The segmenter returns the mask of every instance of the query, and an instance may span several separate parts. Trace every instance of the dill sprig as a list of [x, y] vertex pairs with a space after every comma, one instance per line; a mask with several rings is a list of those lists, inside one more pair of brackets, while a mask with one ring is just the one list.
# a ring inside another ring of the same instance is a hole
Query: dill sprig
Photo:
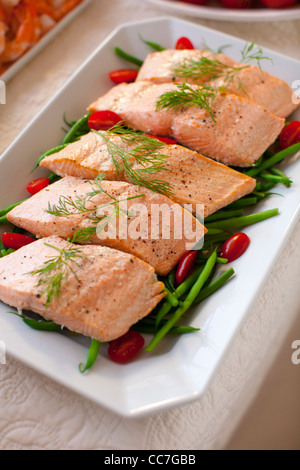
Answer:
[[59, 298], [61, 291], [63, 281], [67, 280], [70, 274], [71, 274], [78, 280], [74, 267], [80, 267], [79, 260], [83, 258], [82, 253], [79, 248], [72, 246], [68, 241], [68, 245], [66, 248], [62, 249], [47, 243], [44, 244], [54, 249], [60, 253], [55, 257], [49, 259], [40, 268], [29, 273], [31, 275], [38, 275], [39, 279], [37, 285], [38, 287], [43, 286], [42, 296], [46, 295], [46, 308], [48, 308], [54, 298]]
[[175, 76], [188, 79], [189, 78], [195, 81], [212, 81], [218, 78], [223, 78], [225, 86], [229, 86], [233, 81], [234, 79], [238, 79], [239, 87], [243, 88], [242, 82], [239, 76], [239, 72], [245, 68], [249, 68], [251, 63], [255, 62], [257, 66], [261, 68], [261, 60], [272, 60], [263, 54], [263, 49], [257, 46], [255, 49], [255, 42], [245, 45], [241, 52], [241, 63], [235, 66], [225, 64], [216, 57], [216, 54], [220, 52], [215, 53], [209, 49], [213, 54], [209, 57], [202, 56], [198, 59], [190, 58], [185, 59], [174, 67], [173, 71]]
[[[75, 215], [86, 214], [88, 219], [92, 222], [91, 226], [80, 228], [75, 232], [72, 241], [74, 243], [85, 244], [94, 236], [103, 231], [113, 217], [119, 217], [123, 214], [130, 218], [136, 215], [122, 208], [120, 204], [124, 202], [145, 196], [142, 194], [122, 199], [117, 199], [102, 188], [102, 182], [105, 178], [105, 174], [100, 174], [93, 182], [89, 181], [91, 188], [90, 192], [83, 196], [76, 195], [74, 198], [67, 196], [60, 196], [59, 199], [58, 204], [51, 206], [49, 202], [46, 212], [57, 217], [65, 217]], [[102, 193], [108, 196], [111, 201], [98, 206], [91, 200], [96, 196], [101, 193]], [[100, 210], [101, 212], [108, 207], [111, 210], [107, 215], [99, 214]]]
[[206, 110], [210, 115], [215, 122], [215, 119], [212, 110], [212, 106], [215, 99], [217, 95], [217, 90], [212, 87], [208, 86], [198, 87], [193, 87], [185, 82], [183, 83], [176, 83], [178, 89], [167, 92], [162, 95], [156, 104], [156, 109], [159, 110], [167, 108], [175, 110], [181, 110], [187, 107], [198, 106]]
[[[169, 171], [165, 164], [167, 156], [159, 152], [166, 144], [156, 139], [147, 136], [139, 132], [126, 128], [122, 122], [117, 124], [107, 131], [103, 132], [93, 131], [102, 137], [106, 144], [108, 152], [118, 172], [125, 172], [128, 177], [133, 184], [144, 187], [154, 192], [166, 195], [172, 195], [172, 187], [170, 183], [159, 179], [154, 179], [150, 180], [146, 177], [163, 171]], [[122, 142], [129, 147], [125, 150], [110, 137], [119, 136]]]

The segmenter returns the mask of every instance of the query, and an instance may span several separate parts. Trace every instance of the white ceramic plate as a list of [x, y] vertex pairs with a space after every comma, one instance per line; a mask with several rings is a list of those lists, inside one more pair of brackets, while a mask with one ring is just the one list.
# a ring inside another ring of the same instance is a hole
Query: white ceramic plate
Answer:
[[39, 53], [72, 21], [74, 20], [76, 16], [80, 14], [83, 10], [89, 4], [91, 0], [84, 0], [67, 15], [51, 30], [37, 42], [38, 43], [12, 65], [8, 68], [6, 72], [0, 75], [0, 79], [6, 83], [7, 83], [26, 65]]
[[[132, 363], [121, 366], [110, 361], [107, 356], [106, 345], [102, 345], [97, 363], [87, 375], [81, 375], [76, 366], [86, 358], [89, 340], [82, 337], [67, 337], [58, 333], [36, 332], [25, 326], [19, 318], [8, 313], [11, 309], [5, 305], [0, 304], [0, 339], [6, 343], [7, 352], [19, 360], [56, 381], [103, 406], [123, 416], [141, 416], [179, 406], [197, 399], [203, 395], [230, 348], [269, 274], [274, 263], [293, 229], [299, 213], [300, 162], [290, 158], [287, 174], [295, 181], [290, 189], [283, 187], [278, 190], [286, 197], [273, 196], [259, 205], [255, 210], [263, 210], [279, 207], [281, 215], [245, 229], [251, 239], [251, 246], [243, 256], [233, 264], [237, 274], [229, 283], [207, 300], [188, 317], [191, 324], [201, 328], [201, 332], [176, 338], [167, 338], [153, 354], [144, 353]], [[42, 152], [59, 144], [63, 136], [62, 129], [64, 112], [69, 120], [78, 118], [84, 114], [88, 105], [112, 86], [107, 72], [129, 64], [114, 55], [113, 48], [118, 45], [133, 55], [144, 58], [149, 51], [148, 47], [139, 40], [139, 35], [148, 40], [153, 40], [165, 46], [172, 46], [179, 36], [187, 36], [197, 44], [204, 38], [213, 49], [225, 44], [232, 44], [230, 54], [237, 58], [245, 43], [241, 40], [192, 23], [170, 18], [164, 18], [121, 26], [95, 52], [19, 137], [0, 159], [0, 208], [26, 198], [25, 184], [34, 177], [30, 172]], [[264, 50], [273, 59], [274, 65], [266, 61], [267, 69], [291, 84], [298, 76], [299, 62], [270, 51]], [[37, 171], [36, 177], [44, 173]]]
[[196, 17], [205, 19], [225, 21], [252, 22], [274, 21], [291, 20], [300, 18], [300, 6], [298, 5], [283, 9], [273, 9], [261, 7], [248, 9], [230, 9], [223, 7], [217, 0], [209, 0], [207, 5], [202, 6], [190, 4], [177, 0], [142, 0], [156, 7], [160, 8], [167, 12], [172, 13], [181, 14], [187, 16]]

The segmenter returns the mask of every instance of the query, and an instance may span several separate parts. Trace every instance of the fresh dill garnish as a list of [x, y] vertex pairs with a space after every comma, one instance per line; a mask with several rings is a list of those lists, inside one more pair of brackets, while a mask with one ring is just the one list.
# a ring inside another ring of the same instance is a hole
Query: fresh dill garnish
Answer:
[[251, 63], [255, 62], [257, 66], [261, 68], [261, 60], [272, 60], [264, 55], [262, 48], [258, 47], [255, 48], [255, 42], [245, 45], [241, 52], [241, 60], [239, 64], [233, 66], [224, 63], [215, 56], [220, 52], [220, 49], [215, 53], [207, 48], [212, 54], [208, 57], [203, 56], [198, 59], [192, 58], [186, 58], [180, 63], [174, 66], [173, 70], [174, 76], [201, 82], [204, 80], [206, 82], [215, 80], [219, 78], [223, 78], [225, 87], [230, 85], [237, 78], [239, 87], [243, 89], [243, 85], [241, 80], [239, 77], [239, 72], [245, 68], [249, 68]]
[[[130, 218], [136, 215], [120, 207], [120, 203], [139, 198], [145, 195], [141, 194], [123, 199], [117, 199], [102, 188], [102, 182], [105, 178], [105, 174], [100, 174], [93, 182], [89, 181], [91, 188], [90, 192], [83, 196], [77, 195], [73, 198], [69, 196], [60, 196], [59, 199], [58, 204], [51, 206], [49, 202], [46, 212], [57, 217], [65, 217], [75, 215], [85, 214], [92, 224], [91, 226], [79, 228], [74, 234], [72, 241], [74, 243], [79, 243], [83, 244], [88, 242], [91, 238], [101, 232], [108, 224], [113, 217], [119, 217], [123, 214]], [[92, 199], [100, 193], [106, 194], [110, 201], [99, 206], [98, 207]], [[105, 215], [99, 215], [99, 212], [107, 208], [111, 209], [109, 214]]]
[[82, 253], [79, 248], [73, 246], [68, 242], [67, 247], [62, 249], [50, 244], [45, 243], [45, 246], [49, 246], [59, 252], [58, 256], [49, 259], [39, 268], [27, 274], [34, 275], [38, 275], [39, 279], [37, 285], [38, 287], [43, 286], [42, 296], [46, 295], [46, 307], [47, 309], [54, 298], [59, 298], [61, 291], [63, 281], [67, 279], [71, 273], [78, 281], [76, 273], [73, 268], [80, 267], [79, 260], [83, 259]]
[[[168, 156], [159, 152], [166, 144], [154, 138], [147, 136], [140, 132], [135, 131], [124, 126], [122, 122], [117, 124], [107, 131], [93, 131], [102, 137], [106, 144], [108, 152], [118, 172], [125, 172], [132, 183], [138, 186], [142, 186], [154, 192], [166, 195], [172, 195], [172, 185], [168, 182], [158, 179], [149, 179], [146, 177], [164, 171], [168, 171], [165, 162]], [[115, 136], [120, 137], [122, 142], [128, 146], [128, 149], [123, 148], [111, 138]]]
[[194, 87], [185, 82], [183, 83], [177, 83], [177, 90], [174, 90], [164, 93], [156, 103], [156, 109], [159, 110], [167, 108], [175, 110], [181, 110], [187, 107], [198, 106], [206, 110], [210, 115], [215, 122], [215, 119], [212, 110], [212, 106], [215, 99], [217, 95], [217, 90], [212, 87], [208, 86]]

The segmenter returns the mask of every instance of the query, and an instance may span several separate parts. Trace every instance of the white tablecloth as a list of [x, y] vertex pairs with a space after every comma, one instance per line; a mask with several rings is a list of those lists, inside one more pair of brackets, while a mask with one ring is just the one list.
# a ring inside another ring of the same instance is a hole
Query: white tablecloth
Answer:
[[[255, 395], [299, 310], [300, 243], [300, 223], [296, 228], [279, 259], [231, 350], [205, 396], [198, 402], [147, 418], [132, 420], [121, 418], [42, 376], [9, 357], [6, 365], [0, 365], [0, 449], [177, 449], [223, 449], [246, 409]], [[0, 107], [0, 127], [1, 131], [0, 152], [4, 150], [110, 32], [121, 23], [164, 16], [165, 13], [139, 0], [94, 0], [90, 6], [55, 40], [7, 85], [7, 104]], [[300, 59], [300, 21], [276, 23], [227, 23], [185, 18], [261, 44]], [[40, 70], [48, 70], [41, 81], [39, 77]]]

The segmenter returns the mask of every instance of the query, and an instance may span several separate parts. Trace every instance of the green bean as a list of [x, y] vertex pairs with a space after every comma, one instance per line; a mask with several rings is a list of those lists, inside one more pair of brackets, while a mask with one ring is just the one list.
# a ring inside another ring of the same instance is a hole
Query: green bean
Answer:
[[[205, 235], [206, 236], [219, 235], [224, 232], [222, 231], [224, 230], [216, 229], [210, 228], [212, 229], [208, 229]], [[206, 223], [208, 222], [205, 222], [205, 226], [206, 228]]]
[[[228, 262], [228, 260], [224, 258], [218, 257], [217, 258], [216, 262], [222, 264], [227, 264]], [[209, 255], [206, 255], [202, 253], [199, 253], [198, 258], [198, 260], [207, 260], [209, 257]]]
[[142, 66], [143, 65], [143, 61], [127, 53], [118, 47], [115, 47], [114, 50], [115, 53], [120, 57], [128, 61], [129, 62], [133, 63], [138, 66]]
[[31, 319], [19, 313], [15, 312], [9, 312], [21, 318], [26, 325], [35, 330], [44, 331], [52, 331], [52, 332], [56, 331], [60, 331], [62, 328], [61, 326], [53, 322], [44, 320], [43, 319], [39, 320], [37, 320]]
[[171, 293], [167, 287], [166, 286], [164, 290], [168, 293], [167, 294], [165, 298], [167, 300], [171, 303], [172, 307], [177, 307], [179, 302], [178, 303], [178, 299]]
[[79, 365], [79, 372], [84, 373], [92, 367], [97, 359], [101, 343], [97, 340], [92, 338], [91, 343], [89, 349], [87, 358], [85, 366], [82, 362]]
[[209, 258], [206, 263], [197, 280], [182, 303], [175, 311], [168, 320], [162, 327], [154, 336], [145, 351], [151, 352], [160, 342], [176, 324], [184, 314], [191, 306], [199, 294], [203, 286], [207, 280], [211, 272], [215, 265], [217, 256], [216, 251], [214, 251]]
[[89, 112], [77, 121], [71, 128], [68, 132], [63, 140], [62, 145], [68, 144], [74, 142], [75, 138], [83, 127], [83, 126], [87, 125], [88, 120], [91, 114], [90, 112]]
[[213, 246], [217, 244], [222, 243], [228, 239], [230, 235], [230, 234], [227, 233], [223, 235], [218, 237], [215, 237], [206, 241], [205, 242], [203, 245], [202, 250], [205, 251], [209, 249]]
[[252, 205], [255, 205], [257, 202], [257, 198], [255, 197], [244, 197], [232, 203], [225, 208], [228, 210], [245, 207]]
[[152, 48], [157, 51], [164, 51], [165, 49], [165, 48], [158, 44], [154, 42], [145, 40], [141, 37], [139, 38], [146, 44]]
[[176, 270], [174, 269], [169, 273], [168, 278], [168, 280], [169, 284], [173, 291], [175, 290], [175, 282]]
[[272, 217], [279, 214], [278, 208], [262, 212], [244, 216], [217, 222], [213, 222], [205, 226], [208, 228], [217, 228], [224, 229], [232, 228], [254, 224]]
[[[192, 333], [199, 331], [200, 329], [188, 326], [183, 325], [181, 326], [173, 327], [169, 330], [168, 334], [173, 335], [180, 335]], [[136, 324], [130, 329], [132, 329], [141, 333], [148, 334], [155, 334], [157, 329], [153, 326], [149, 325], [144, 325]]]
[[226, 283], [228, 279], [232, 277], [234, 273], [234, 269], [230, 267], [227, 271], [222, 274], [216, 279], [209, 284], [208, 286], [203, 289], [197, 297], [194, 302], [194, 304], [198, 304], [199, 303], [211, 295], [215, 292]]
[[46, 157], [54, 154], [57, 153], [63, 149], [68, 145], [66, 144], [62, 144], [42, 154], [43, 155], [39, 158], [37, 163], [31, 172], [32, 172], [39, 167], [39, 165], [44, 158]]
[[268, 173], [262, 172], [264, 173], [261, 173], [257, 176], [268, 181], [274, 182], [277, 183], [289, 184], [289, 186], [292, 182], [289, 178], [281, 176], [282, 175], [276, 175]]
[[58, 175], [54, 173], [51, 173], [48, 177], [50, 184], [54, 183], [54, 182], [59, 180], [60, 179], [62, 178]]
[[8, 223], [8, 220], [5, 214], [4, 216], [0, 217], [0, 225], [3, 225]]
[[[193, 273], [182, 283], [178, 286], [173, 294], [172, 294], [177, 300], [181, 298], [193, 285], [196, 281], [203, 268], [202, 267], [197, 269], [196, 269], [194, 273]], [[156, 316], [156, 328], [158, 328], [162, 319], [170, 312], [172, 308], [172, 303], [167, 298], [160, 308]]]
[[217, 212], [205, 218], [205, 223], [208, 223], [217, 220], [221, 220], [226, 219], [231, 217], [235, 217], [242, 216], [243, 214], [243, 210], [241, 209], [237, 210], [231, 210], [233, 211], [227, 210], [220, 210]]
[[300, 149], [300, 143], [298, 143], [291, 146], [286, 149], [282, 150], [275, 154], [267, 160], [264, 161], [260, 166], [252, 168], [248, 171], [245, 174], [252, 177], [258, 175], [262, 171], [273, 166], [278, 163], [285, 159], [287, 157], [299, 151]]
[[0, 253], [1, 257], [3, 257], [7, 256], [8, 253], [7, 252], [5, 248], [3, 249], [1, 249]]
[[291, 185], [291, 182], [287, 176], [286, 176], [284, 172], [283, 173], [280, 169], [273, 167], [271, 168], [269, 168], [269, 172], [273, 174], [274, 175], [280, 176], [287, 179], [288, 181], [282, 184], [284, 184], [288, 189]]

